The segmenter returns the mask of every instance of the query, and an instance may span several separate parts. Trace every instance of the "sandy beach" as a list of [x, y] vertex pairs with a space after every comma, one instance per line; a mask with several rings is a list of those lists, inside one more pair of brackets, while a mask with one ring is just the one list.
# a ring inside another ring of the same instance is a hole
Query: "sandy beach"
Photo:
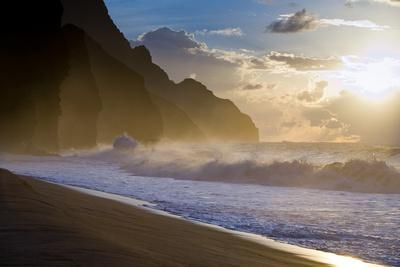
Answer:
[[4, 170], [0, 170], [0, 266], [28, 265], [33, 266], [328, 266], [335, 263], [346, 263], [346, 258], [337, 257], [327, 253], [315, 252], [315, 260], [306, 259], [305, 255], [312, 259], [313, 251], [285, 245], [244, 234], [235, 234], [231, 231], [210, 227], [173, 216], [167, 216], [161, 212], [153, 212], [147, 208], [137, 206], [121, 199], [92, 194], [28, 177], [18, 176]]

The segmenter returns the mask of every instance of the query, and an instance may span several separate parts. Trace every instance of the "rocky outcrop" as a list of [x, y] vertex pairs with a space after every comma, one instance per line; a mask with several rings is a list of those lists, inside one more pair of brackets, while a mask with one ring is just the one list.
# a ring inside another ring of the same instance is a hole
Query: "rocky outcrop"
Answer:
[[59, 131], [60, 145], [62, 149], [77, 149], [94, 147], [97, 143], [97, 123], [102, 107], [102, 102], [96, 81], [93, 75], [88, 50], [86, 46], [86, 35], [83, 31], [76, 27], [71, 25], [63, 26], [64, 37], [68, 48], [69, 62], [69, 71], [67, 76], [61, 86], [61, 107], [62, 113], [59, 122]]
[[[128, 42], [114, 24], [109, 16], [103, 1], [93, 0], [82, 1], [74, 0], [43, 0], [41, 1], [6, 1], [2, 6], [3, 13], [0, 17], [0, 26], [3, 36], [0, 47], [0, 150], [37, 151], [36, 147], [51, 152], [63, 148], [83, 148], [95, 146], [99, 142], [111, 143], [116, 136], [126, 133], [141, 142], [151, 142], [163, 139], [186, 141], [220, 140], [229, 141], [257, 141], [257, 129], [248, 117], [240, 112], [232, 102], [218, 98], [204, 86], [192, 80], [188, 80], [178, 85], [169, 80], [168, 76], [160, 67], [153, 63], [149, 51], [144, 47], [131, 48]], [[63, 8], [65, 12], [61, 23]]]
[[[107, 8], [102, 1], [94, 0], [81, 1], [77, 0], [62, 0], [65, 10], [63, 21], [65, 23], [70, 23], [82, 28], [108, 53], [123, 63], [128, 67], [143, 76], [145, 81], [146, 86], [153, 94], [166, 100], [177, 110], [184, 112], [191, 121], [186, 127], [194, 127], [193, 132], [197, 126], [204, 133], [207, 139], [213, 139], [227, 141], [258, 141], [258, 130], [248, 116], [240, 112], [239, 110], [232, 102], [218, 98], [207, 90], [204, 86], [197, 87], [197, 91], [205, 91], [198, 96], [208, 95], [206, 98], [198, 98], [193, 102], [192, 90], [181, 90], [187, 83], [177, 85], [169, 79], [167, 74], [158, 66], [152, 62], [149, 52], [145, 47], [138, 47], [131, 49], [129, 43], [117, 28], [108, 14]], [[206, 109], [211, 101], [215, 105], [222, 104], [221, 108], [213, 107], [212, 111], [204, 110], [208, 117], [209, 123], [204, 123], [203, 120], [198, 121], [201, 116], [193, 116], [194, 111], [192, 109], [186, 110], [188, 105], [180, 104], [186, 101], [191, 104]], [[219, 111], [223, 111], [225, 116], [224, 123], [220, 123], [221, 114], [215, 113]], [[168, 120], [164, 120], [164, 124], [173, 122], [172, 118]], [[170, 115], [163, 114], [163, 119]], [[179, 94], [179, 100], [175, 97]]]
[[152, 102], [150, 94], [146, 89], [143, 77], [105, 52], [99, 44], [90, 37], [86, 35], [86, 43], [89, 53], [90, 61], [92, 72], [96, 81], [102, 101], [103, 108], [100, 114], [98, 124], [98, 138], [99, 142], [111, 143], [115, 137], [125, 133], [142, 142], [152, 142], [160, 140], [163, 134], [163, 121], [158, 107]]
[[188, 115], [196, 122], [200, 129], [204, 132], [208, 139], [217, 141], [224, 140], [239, 142], [244, 141], [258, 141], [259, 137], [257, 128], [249, 116], [241, 112], [234, 103], [229, 100], [216, 97], [215, 95], [202, 84], [192, 79], [186, 79], [177, 85], [177, 88], [174, 95], [171, 96], [177, 105], [187, 112]]
[[202, 131], [195, 125], [185, 112], [178, 108], [173, 104], [169, 102], [161, 97], [152, 94], [152, 100], [154, 104], [158, 106], [164, 123], [163, 135], [163, 139], [169, 141], [175, 141], [177, 140], [185, 142], [194, 142], [205, 141], [206, 138]]
[[3, 149], [12, 150], [26, 150], [37, 146], [50, 151], [57, 150], [58, 146], [58, 117], [60, 113], [59, 102], [59, 87], [66, 74], [68, 66], [66, 49], [64, 43], [61, 28], [61, 19], [62, 7], [59, 1], [53, 0], [45, 0], [41, 1], [5, 1], [2, 5], [2, 13], [0, 20], [2, 39], [0, 43], [1, 58], [0, 65], [0, 142]]
[[60, 122], [60, 138], [64, 148], [82, 148], [94, 146], [98, 143], [112, 143], [115, 137], [125, 133], [142, 142], [150, 142], [159, 140], [163, 134], [163, 124], [159, 109], [153, 104], [149, 93], [145, 88], [143, 78], [135, 72], [109, 55], [91, 38], [82, 29], [70, 24], [63, 27], [70, 52], [70, 72], [62, 87], [62, 102], [63, 112]]
[[4, 3], [3, 7], [12, 18], [5, 15], [1, 17], [1, 25], [4, 37], [0, 43], [1, 62], [0, 93], [0, 149], [27, 152], [43, 150], [51, 152], [63, 148], [82, 148], [93, 147], [100, 141], [111, 143], [116, 136], [126, 133], [143, 142], [155, 141], [161, 139], [163, 132], [162, 119], [158, 108], [153, 103], [141, 76], [108, 54], [82, 30], [72, 25], [67, 25], [61, 28], [61, 21], [63, 8], [60, 2], [52, 0], [44, 1], [12, 1]]

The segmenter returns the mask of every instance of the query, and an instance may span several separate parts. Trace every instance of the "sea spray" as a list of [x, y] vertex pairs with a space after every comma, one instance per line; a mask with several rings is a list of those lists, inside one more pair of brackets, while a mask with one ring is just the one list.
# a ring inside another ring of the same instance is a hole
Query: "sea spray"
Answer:
[[104, 151], [92, 157], [116, 163], [123, 169], [133, 175], [209, 181], [291, 187], [301, 187], [343, 191], [389, 193], [400, 193], [400, 171], [393, 167], [393, 158], [391, 148], [356, 145], [343, 146], [328, 144], [292, 144], [227, 145], [217, 144], [206, 146], [201, 146], [190, 144], [161, 144], [150, 147], [140, 146], [126, 151], [125, 147], [130, 147], [129, 143], [123, 146], [124, 153], [119, 153], [119, 150]]

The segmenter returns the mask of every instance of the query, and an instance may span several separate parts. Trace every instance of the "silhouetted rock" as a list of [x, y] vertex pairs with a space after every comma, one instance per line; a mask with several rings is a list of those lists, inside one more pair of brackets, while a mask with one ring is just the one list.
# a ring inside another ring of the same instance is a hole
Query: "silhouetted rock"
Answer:
[[0, 50], [1, 56], [0, 65], [0, 142], [2, 147], [8, 150], [22, 150], [30, 147], [38, 147], [52, 151], [58, 149], [57, 130], [57, 122], [60, 111], [59, 104], [59, 86], [65, 75], [68, 68], [66, 52], [61, 30], [61, 19], [62, 7], [59, 1], [53, 0], [44, 0], [40, 1], [6, 1], [2, 3], [2, 12], [0, 20], [0, 28], [2, 36], [0, 44]]
[[[39, 151], [44, 153], [57, 151], [60, 143], [62, 148], [82, 148], [94, 146], [98, 141], [111, 143], [115, 137], [125, 133], [142, 142], [156, 141], [162, 138], [177, 140], [196, 141], [207, 139], [246, 141], [254, 141], [258, 139], [257, 130], [249, 118], [240, 112], [232, 102], [217, 98], [201, 84], [189, 79], [178, 85], [169, 80], [168, 76], [160, 67], [153, 63], [149, 52], [144, 46], [131, 49], [129, 43], [113, 23], [103, 2], [96, 0], [62, 0], [62, 5], [58, 0], [20, 1], [7, 1], [2, 4], [3, 13], [0, 17], [0, 27], [3, 36], [0, 47], [0, 150]], [[61, 28], [61, 19], [64, 5], [66, 11], [63, 18], [65, 27]]]
[[191, 117], [210, 140], [224, 140], [241, 142], [239, 141], [258, 141], [259, 138], [257, 129], [249, 116], [241, 112], [230, 100], [218, 98], [202, 84], [192, 79], [186, 79], [178, 84], [176, 92], [172, 97], [177, 105], [187, 112], [187, 114]]
[[138, 140], [145, 142], [156, 141], [161, 138], [163, 131], [162, 119], [158, 109], [152, 102], [150, 96], [145, 87], [142, 77], [106, 53], [96, 42], [86, 35], [84, 31], [73, 25], [65, 25], [65, 29], [67, 42], [69, 43], [71, 68], [70, 74], [64, 82], [62, 95], [63, 113], [61, 120], [60, 136], [66, 148], [81, 148], [95, 146], [97, 141], [111, 144], [116, 136], [126, 133]]
[[[117, 28], [108, 14], [107, 8], [102, 1], [94, 0], [81, 1], [79, 0], [62, 0], [65, 10], [63, 22], [73, 24], [83, 29], [96, 41], [100, 44], [105, 51], [144, 77], [146, 86], [153, 94], [166, 100], [172, 105], [176, 106], [175, 110], [182, 110], [192, 122], [187, 125], [187, 127], [192, 127], [195, 132], [197, 127], [205, 134], [208, 139], [214, 139], [228, 141], [258, 141], [258, 130], [248, 116], [240, 112], [238, 108], [230, 101], [217, 98], [203, 86], [196, 86], [195, 92], [205, 90], [205, 92], [194, 94], [191, 89], [183, 90], [187, 83], [177, 85], [170, 80], [165, 72], [158, 66], [151, 61], [151, 57], [149, 51], [144, 47], [138, 47], [131, 49], [129, 43]], [[164, 124], [171, 123], [174, 119], [164, 120], [171, 114], [163, 113]], [[205, 123], [206, 118], [196, 113], [203, 109], [209, 123]], [[222, 115], [216, 112], [222, 112], [224, 116], [224, 123], [220, 123]], [[165, 108], [160, 108], [161, 112], [165, 111]], [[171, 129], [173, 126], [164, 126]], [[185, 101], [191, 105], [184, 104]], [[222, 104], [220, 108], [215, 107]], [[204, 110], [211, 107], [211, 110]], [[179, 100], [176, 98], [179, 94]]]
[[72, 24], [77, 26], [83, 30], [97, 42], [101, 45], [104, 50], [112, 56], [124, 63], [127, 55], [129, 54], [130, 46], [129, 42], [125, 39], [123, 35], [112, 21], [111, 17], [109, 16], [107, 8], [103, 0], [61, 0], [64, 10], [62, 20], [64, 25], [67, 24]]
[[89, 53], [92, 71], [98, 86], [103, 105], [98, 122], [99, 140], [101, 142], [112, 143], [115, 137], [125, 133], [139, 141], [144, 142], [150, 142], [157, 141], [162, 137], [163, 131], [163, 122], [158, 107], [154, 105], [144, 83], [143, 77], [132, 70], [125, 65], [106, 53], [92, 38], [87, 37], [86, 42]]
[[125, 134], [120, 136], [119, 136], [115, 139], [113, 143], [113, 147], [115, 150], [124, 151], [131, 151], [135, 149], [139, 144], [136, 140]]
[[204, 141], [206, 140], [205, 136], [201, 130], [194, 124], [185, 112], [184, 112], [175, 105], [160, 97], [152, 94], [152, 99], [155, 104], [159, 107], [164, 124], [163, 138], [167, 140], [191, 141]]
[[61, 86], [61, 106], [62, 112], [59, 123], [59, 135], [61, 148], [66, 149], [77, 148], [75, 149], [95, 147], [97, 143], [97, 124], [102, 105], [96, 81], [92, 73], [91, 65], [88, 50], [86, 46], [86, 34], [80, 29], [71, 25], [63, 26], [64, 37], [69, 51], [69, 71], [67, 76]]

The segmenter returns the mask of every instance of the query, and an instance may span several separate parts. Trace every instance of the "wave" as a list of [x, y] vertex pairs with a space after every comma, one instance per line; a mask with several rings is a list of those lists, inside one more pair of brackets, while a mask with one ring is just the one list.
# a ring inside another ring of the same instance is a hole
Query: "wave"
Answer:
[[[128, 152], [123, 152], [115, 150], [105, 151], [95, 157], [102, 159], [117, 161], [123, 169], [133, 175], [155, 177], [165, 177], [179, 179], [255, 184], [273, 186], [314, 188], [318, 189], [373, 193], [400, 193], [400, 172], [385, 161], [376, 158], [362, 159], [349, 159], [342, 161], [328, 161], [332, 159], [328, 157], [321, 163], [316, 163], [316, 159], [302, 157], [302, 159], [284, 160], [266, 160], [266, 158], [254, 153], [239, 153], [239, 149], [232, 150], [225, 147], [216, 147], [208, 148], [192, 146], [170, 146], [168, 147], [136, 148]], [[314, 156], [318, 158], [322, 155]]]

